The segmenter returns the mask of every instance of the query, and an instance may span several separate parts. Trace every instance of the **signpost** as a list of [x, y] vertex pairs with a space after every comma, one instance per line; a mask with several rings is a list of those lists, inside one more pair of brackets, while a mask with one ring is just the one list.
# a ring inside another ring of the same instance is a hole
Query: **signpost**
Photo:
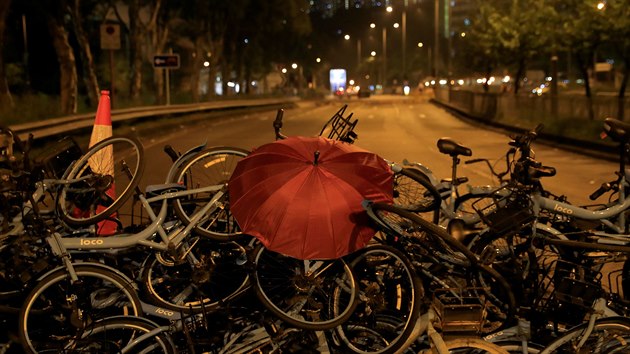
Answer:
[[100, 41], [101, 49], [109, 51], [110, 73], [110, 84], [111, 88], [110, 99], [110, 105], [113, 106], [113, 99], [115, 94], [114, 75], [114, 56], [113, 54], [114, 50], [119, 50], [121, 46], [120, 31], [120, 25], [116, 24], [102, 24], [100, 27]]
[[156, 68], [179, 69], [180, 65], [180, 58], [178, 54], [165, 54], [163, 55], [154, 55], [153, 60], [153, 67]]
[[164, 54], [154, 55], [153, 60], [153, 67], [157, 69], [158, 68], [165, 70], [166, 98], [166, 105], [170, 105], [170, 69], [178, 69], [180, 66], [180, 58], [178, 54], [173, 54], [172, 52], [168, 54]]

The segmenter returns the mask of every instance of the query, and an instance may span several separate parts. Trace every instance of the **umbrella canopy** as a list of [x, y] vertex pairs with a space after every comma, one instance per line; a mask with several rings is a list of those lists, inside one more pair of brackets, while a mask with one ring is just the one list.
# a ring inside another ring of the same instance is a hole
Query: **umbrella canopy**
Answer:
[[290, 137], [258, 147], [250, 155], [238, 162], [229, 182], [229, 191], [231, 211], [243, 232], [257, 238], [270, 250], [300, 259], [333, 259], [341, 257], [365, 246], [376, 232], [368, 226], [368, 217], [361, 204], [364, 199], [386, 203], [392, 203], [393, 174], [386, 161], [377, 155], [350, 144], [321, 137]]

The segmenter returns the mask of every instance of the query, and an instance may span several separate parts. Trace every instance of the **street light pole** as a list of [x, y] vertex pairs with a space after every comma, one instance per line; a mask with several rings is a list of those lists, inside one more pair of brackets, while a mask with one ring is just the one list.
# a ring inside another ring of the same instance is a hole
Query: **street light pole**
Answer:
[[358, 74], [361, 63], [361, 39], [357, 39], [357, 74]]
[[433, 62], [434, 60], [433, 67], [433, 77], [436, 79], [439, 71], [438, 69], [439, 53], [440, 52], [439, 45], [439, 0], [435, 0], [434, 3], [434, 51], [433, 56], [434, 54]]
[[383, 76], [382, 80], [383, 86], [384, 91], [386, 86], [387, 80], [387, 30], [386, 26], [383, 26], [382, 31], [382, 35], [383, 57]]
[[407, 8], [405, 3], [405, 7], [403, 9], [403, 16], [402, 21], [403, 31], [402, 29], [403, 35], [402, 45], [403, 49], [403, 73], [402, 77], [403, 81], [407, 80]]

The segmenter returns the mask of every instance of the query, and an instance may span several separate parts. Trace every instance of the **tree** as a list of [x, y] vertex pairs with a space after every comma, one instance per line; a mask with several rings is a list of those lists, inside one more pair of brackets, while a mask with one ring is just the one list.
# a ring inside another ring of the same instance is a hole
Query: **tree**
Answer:
[[[479, 9], [479, 13], [473, 20], [473, 24], [467, 36], [468, 40], [464, 42], [464, 46], [463, 52], [468, 60], [473, 60], [472, 67], [481, 69], [486, 79], [489, 78], [505, 56], [505, 50], [507, 42], [513, 38], [509, 24], [504, 15], [505, 11], [509, 8], [509, 2], [505, 0], [492, 4], [479, 0], [478, 3]], [[488, 80], [486, 80], [483, 86], [485, 92], [489, 91]]]
[[630, 74], [630, 7], [627, 0], [609, 0], [604, 10], [604, 17], [610, 29], [610, 40], [622, 61], [622, 78], [618, 93], [618, 119], [623, 120], [625, 113], [625, 94]]
[[69, 32], [65, 22], [65, 17], [67, 6], [66, 0], [54, 0], [46, 3], [48, 7], [43, 10], [46, 11], [47, 24], [58, 60], [60, 72], [60, 108], [62, 114], [72, 114], [77, 113], [78, 97], [78, 76], [76, 68], [76, 62], [73, 50], [69, 40]]
[[480, 10], [479, 14], [473, 21], [473, 25], [466, 38], [467, 49], [463, 53], [467, 61], [472, 55], [476, 58], [476, 62], [484, 68], [486, 79], [499, 67], [515, 68], [514, 81], [514, 94], [518, 94], [519, 84], [525, 73], [528, 63], [537, 56], [548, 51], [554, 41], [555, 30], [549, 31], [549, 23], [554, 23], [556, 18], [555, 9], [545, 2], [533, 0], [503, 0], [491, 2], [483, 1], [479, 2]]
[[596, 7], [597, 2], [589, 0], [558, 0], [557, 10], [561, 17], [560, 21], [563, 25], [558, 36], [561, 45], [572, 53], [576, 60], [583, 79], [584, 79], [585, 95], [587, 99], [590, 119], [594, 118], [591, 87], [589, 71], [594, 65], [593, 59], [595, 52], [605, 41], [608, 35], [606, 28], [604, 13]]
[[[130, 55], [131, 78], [130, 82], [129, 95], [131, 99], [136, 101], [139, 99], [142, 88], [143, 74], [143, 65], [147, 56], [148, 33], [155, 30], [157, 24], [156, 20], [161, 9], [162, 4], [162, 0], [129, 0], [128, 14], [129, 19]], [[145, 12], [148, 12], [148, 16]]]
[[[79, 51], [83, 72], [83, 79], [90, 106], [97, 107], [99, 100], [100, 90], [98, 80], [95, 71], [95, 66], [88, 35], [84, 29], [84, 22], [83, 13], [92, 13], [97, 3], [90, 1], [71, 0], [67, 3], [73, 30], [79, 47]], [[82, 4], [87, 4], [88, 7], [82, 6]]]
[[0, 1], [0, 105], [8, 105], [12, 107], [14, 104], [8, 85], [6, 71], [5, 73], [4, 50], [4, 37], [7, 17], [9, 13], [11, 1], [8, 0], [4, 1]]

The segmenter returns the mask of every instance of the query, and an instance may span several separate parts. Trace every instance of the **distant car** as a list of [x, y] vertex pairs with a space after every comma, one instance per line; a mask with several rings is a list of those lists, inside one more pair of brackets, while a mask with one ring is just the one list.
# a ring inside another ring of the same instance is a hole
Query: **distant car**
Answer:
[[369, 98], [371, 94], [370, 90], [360, 89], [358, 92], [358, 98]]

